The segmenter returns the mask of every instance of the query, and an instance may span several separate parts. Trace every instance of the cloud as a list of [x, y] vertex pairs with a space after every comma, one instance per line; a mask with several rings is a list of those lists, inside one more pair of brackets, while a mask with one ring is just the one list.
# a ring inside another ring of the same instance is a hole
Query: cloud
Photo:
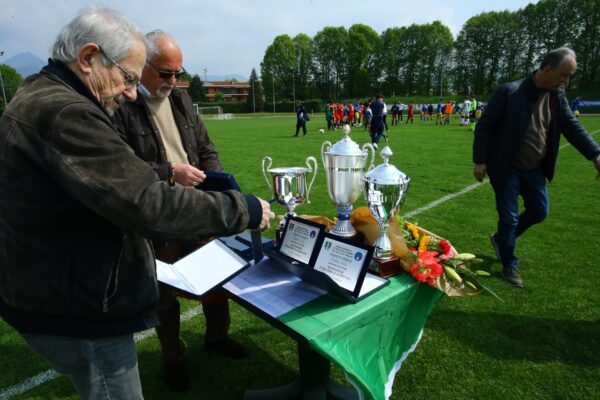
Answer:
[[528, 0], [505, 0], [501, 3], [476, 0], [465, 0], [454, 5], [444, 0], [428, 0], [426, 5], [387, 0], [368, 4], [358, 0], [303, 1], [293, 0], [232, 0], [220, 1], [170, 0], [166, 2], [151, 2], [144, 0], [65, 0], [50, 2], [31, 0], [0, 0], [0, 50], [6, 52], [4, 57], [23, 52], [30, 52], [44, 59], [48, 56], [48, 49], [61, 28], [69, 22], [79, 10], [90, 5], [107, 6], [122, 12], [129, 17], [145, 32], [158, 28], [171, 32], [179, 41], [184, 52], [184, 64], [190, 73], [203, 75], [204, 67], [211, 74], [221, 75], [235, 73], [248, 76], [252, 68], [259, 68], [266, 49], [278, 35], [288, 34], [291, 38], [302, 32], [312, 37], [326, 26], [343, 26], [347, 29], [356, 22], [371, 26], [378, 34], [388, 28], [427, 23], [439, 20], [456, 36], [467, 19], [484, 11], [508, 9], [515, 10], [526, 5]]

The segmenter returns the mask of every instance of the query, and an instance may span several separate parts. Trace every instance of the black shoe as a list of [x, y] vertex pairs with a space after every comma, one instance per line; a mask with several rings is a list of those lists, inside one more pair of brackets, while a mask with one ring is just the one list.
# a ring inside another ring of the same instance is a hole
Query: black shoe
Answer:
[[185, 391], [189, 388], [190, 384], [190, 380], [186, 369], [183, 361], [163, 361], [163, 380], [170, 390], [177, 392], [181, 392]]
[[495, 254], [498, 261], [501, 261], [500, 251], [498, 245], [496, 241], [496, 234], [493, 234], [489, 236], [489, 239], [495, 251]]
[[509, 284], [517, 288], [523, 288], [523, 282], [521, 277], [517, 269], [508, 267], [504, 267], [502, 271], [502, 275], [505, 281]]
[[214, 341], [205, 341], [205, 345], [207, 349], [211, 352], [224, 356], [231, 358], [238, 359], [244, 358], [248, 356], [248, 353], [245, 347], [228, 336], [224, 338]]

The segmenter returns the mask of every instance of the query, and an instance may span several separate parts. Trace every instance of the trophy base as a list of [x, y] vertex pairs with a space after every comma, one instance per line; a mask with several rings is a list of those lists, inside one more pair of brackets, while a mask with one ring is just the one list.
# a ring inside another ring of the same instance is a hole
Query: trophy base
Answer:
[[404, 271], [401, 265], [399, 257], [394, 257], [387, 259], [381, 259], [373, 257], [370, 263], [368, 268], [370, 272], [383, 278], [386, 278], [394, 276], [399, 275]]

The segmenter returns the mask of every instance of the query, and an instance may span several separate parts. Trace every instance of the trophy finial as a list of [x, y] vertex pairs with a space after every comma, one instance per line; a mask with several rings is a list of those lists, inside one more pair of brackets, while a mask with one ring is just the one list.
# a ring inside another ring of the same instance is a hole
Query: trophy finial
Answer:
[[350, 134], [351, 130], [349, 125], [347, 124], [346, 123], [343, 127], [343, 132], [347, 137]]
[[387, 165], [389, 161], [389, 158], [394, 154], [389, 146], [386, 146], [381, 150], [380, 155], [385, 164]]

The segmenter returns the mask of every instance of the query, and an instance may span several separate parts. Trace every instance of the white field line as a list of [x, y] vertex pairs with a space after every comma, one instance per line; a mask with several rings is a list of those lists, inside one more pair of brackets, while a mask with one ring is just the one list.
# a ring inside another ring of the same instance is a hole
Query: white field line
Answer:
[[[25, 380], [21, 383], [11, 387], [4, 389], [0, 392], [0, 400], [8, 399], [26, 392], [44, 383], [60, 376], [56, 371], [50, 369], [45, 371]], [[476, 183], [468, 186], [458, 192], [452, 193], [421, 207], [409, 212], [404, 215], [405, 218], [411, 218], [449, 200], [467, 193], [475, 189], [488, 182], [486, 178], [483, 183]], [[187, 311], [181, 316], [181, 320], [185, 321], [197, 315], [201, 314], [201, 310], [199, 306]], [[135, 334], [135, 342], [141, 341], [154, 334], [154, 330], [152, 329]], [[560, 147], [560, 150], [570, 145], [568, 142]], [[589, 133], [592, 135], [598, 134], [599, 130]]]
[[[0, 391], [0, 400], [8, 400], [15, 396], [20, 395], [36, 387], [61, 376], [61, 374], [52, 369], [49, 369], [29, 378], [18, 384], [7, 388]], [[186, 321], [202, 313], [201, 306], [197, 306], [181, 314], [181, 322]], [[150, 329], [145, 331], [139, 332], [134, 335], [135, 342], [141, 341], [153, 335], [154, 333], [154, 329]]]

